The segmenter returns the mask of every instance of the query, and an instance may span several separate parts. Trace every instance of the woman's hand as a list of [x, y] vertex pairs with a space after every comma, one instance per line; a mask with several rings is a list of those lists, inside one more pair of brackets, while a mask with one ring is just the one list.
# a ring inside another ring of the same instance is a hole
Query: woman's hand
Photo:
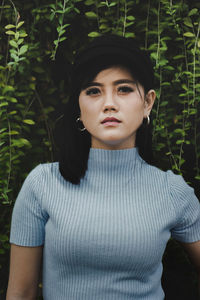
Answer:
[[7, 292], [6, 300], [35, 300], [37, 296], [39, 279], [41, 263], [42, 256], [43, 246], [35, 247], [25, 247], [19, 246], [12, 244], [11, 247], [10, 270], [9, 280]]

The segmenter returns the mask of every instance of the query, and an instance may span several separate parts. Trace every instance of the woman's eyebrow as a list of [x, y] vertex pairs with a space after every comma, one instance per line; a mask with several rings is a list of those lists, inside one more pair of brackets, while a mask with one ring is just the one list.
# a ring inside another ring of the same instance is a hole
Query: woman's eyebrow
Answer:
[[[113, 85], [117, 86], [115, 85], [123, 84], [127, 84], [125, 83], [130, 84], [136, 84], [136, 81], [135, 80], [125, 79], [120, 79], [115, 81], [114, 80]], [[86, 88], [94, 86], [98, 86], [102, 87], [103, 85], [104, 84], [97, 82], [94, 81], [87, 83], [86, 86], [83, 87]]]
[[91, 87], [94, 86], [98, 86], [102, 87], [104, 85], [102, 84], [101, 83], [92, 81], [92, 82], [87, 83], [84, 87], [85, 88]]
[[131, 84], [136, 84], [136, 81], [135, 80], [125, 79], [119, 79], [121, 80], [114, 81], [114, 85], [122, 84], [126, 83]]

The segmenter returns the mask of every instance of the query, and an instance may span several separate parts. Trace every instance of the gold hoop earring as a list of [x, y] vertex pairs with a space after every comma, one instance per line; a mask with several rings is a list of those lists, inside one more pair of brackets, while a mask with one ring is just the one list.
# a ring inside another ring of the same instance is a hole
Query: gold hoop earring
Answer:
[[[82, 132], [86, 130], [86, 128], [84, 127], [82, 128], [78, 127], [78, 130]], [[81, 118], [79, 116], [76, 120], [76, 123], [81, 122], [83, 122], [79, 119]]]

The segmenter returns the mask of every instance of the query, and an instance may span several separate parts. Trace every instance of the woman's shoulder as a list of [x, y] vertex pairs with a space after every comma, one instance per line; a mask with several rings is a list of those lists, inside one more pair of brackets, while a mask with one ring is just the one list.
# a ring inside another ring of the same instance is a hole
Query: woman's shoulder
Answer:
[[53, 162], [49, 163], [41, 163], [32, 168], [30, 172], [29, 171], [26, 177], [24, 182], [27, 186], [27, 184], [34, 186], [37, 185], [35, 186], [41, 185], [41, 182], [45, 181], [53, 177], [54, 176], [59, 176], [60, 172], [59, 171], [59, 163], [57, 162]]
[[178, 174], [176, 174], [173, 170], [169, 169], [165, 170], [162, 169], [157, 166], [144, 162], [145, 168], [145, 172], [149, 174], [152, 174], [152, 176], [158, 176], [163, 178], [171, 185], [176, 185], [174, 184], [183, 185], [185, 184], [185, 180], [184, 180], [182, 175]]
[[40, 176], [38, 175], [46, 174], [54, 172], [54, 173], [59, 172], [59, 163], [57, 162], [47, 162], [45, 163], [41, 163], [37, 165], [30, 171], [29, 175]]
[[151, 181], [155, 181], [158, 185], [159, 182], [166, 187], [171, 194], [178, 194], [184, 196], [185, 193], [190, 193], [194, 191], [194, 189], [187, 183], [182, 175], [174, 173], [174, 171], [169, 169], [167, 170], [163, 170], [156, 166], [145, 163], [145, 165], [144, 172], [147, 177], [151, 178]]
[[59, 162], [48, 162], [44, 163], [41, 163], [35, 168], [40, 167], [41, 171], [44, 172], [48, 173], [48, 172], [50, 173], [55, 172], [59, 172]]

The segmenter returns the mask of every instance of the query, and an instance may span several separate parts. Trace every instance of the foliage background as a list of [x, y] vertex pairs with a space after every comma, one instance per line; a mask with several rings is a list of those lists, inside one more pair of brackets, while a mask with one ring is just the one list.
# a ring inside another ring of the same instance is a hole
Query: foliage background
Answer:
[[[109, 0], [105, 1], [93, 0], [28, 0], [24, 1], [16, 0], [2, 0], [0, 5], [0, 279], [0, 298], [5, 296], [5, 291], [7, 282], [9, 259], [9, 231], [12, 208], [17, 195], [24, 179], [33, 167], [42, 162], [56, 161], [56, 147], [54, 135], [54, 131], [62, 116], [63, 107], [67, 101], [68, 73], [76, 51], [86, 45], [88, 41], [102, 33], [111, 32], [137, 40], [141, 47], [149, 52], [155, 68], [156, 78], [157, 101], [152, 114], [154, 127], [153, 134], [153, 149], [157, 165], [163, 170], [172, 169], [183, 176], [195, 189], [196, 194], [200, 199], [200, 56], [200, 0], [168, 0], [137, 0], [133, 1], [125, 0]], [[186, 298], [181, 295], [180, 299], [193, 299], [194, 288], [187, 287], [184, 291], [184, 285], [192, 275], [194, 287], [196, 283], [193, 270], [178, 245], [171, 241], [164, 256], [165, 273], [163, 277], [168, 299], [175, 299], [170, 297], [170, 290], [167, 286], [169, 282], [169, 275], [176, 274], [173, 278], [177, 286], [181, 282], [181, 288]], [[179, 280], [180, 273], [184, 273], [185, 282]], [[179, 262], [178, 273], [173, 272]], [[177, 291], [176, 300], [180, 297]]]

